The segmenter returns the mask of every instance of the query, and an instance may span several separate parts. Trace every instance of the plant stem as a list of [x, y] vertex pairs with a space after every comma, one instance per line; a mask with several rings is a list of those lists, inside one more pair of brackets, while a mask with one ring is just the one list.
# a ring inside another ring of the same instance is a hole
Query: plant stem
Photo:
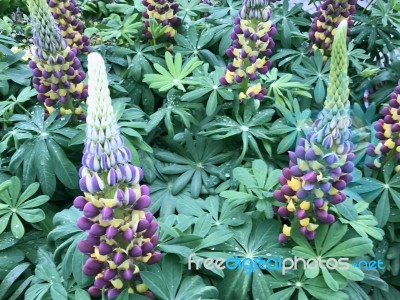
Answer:
[[71, 117], [72, 123], [76, 123], [75, 122], [77, 119], [75, 114], [74, 113], [74, 108], [73, 101], [71, 97], [68, 97], [68, 99], [66, 103], [64, 103], [62, 107], [66, 110], [70, 110], [72, 115]]
[[21, 104], [17, 102], [18, 107], [22, 109], [26, 114], [30, 115], [30, 112], [25, 109]]

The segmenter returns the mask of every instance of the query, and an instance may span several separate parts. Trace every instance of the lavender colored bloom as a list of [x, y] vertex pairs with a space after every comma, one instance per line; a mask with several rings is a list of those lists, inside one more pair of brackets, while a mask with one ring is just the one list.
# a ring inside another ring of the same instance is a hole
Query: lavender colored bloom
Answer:
[[[286, 204], [285, 208], [289, 213], [284, 215], [282, 206], [278, 207], [277, 214], [283, 217], [290, 218], [292, 223], [296, 221], [300, 225], [299, 230], [309, 241], [315, 237], [315, 231], [318, 227], [318, 223], [332, 224], [335, 220], [335, 216], [329, 213], [329, 206], [341, 203], [346, 199], [346, 195], [342, 192], [352, 178], [350, 174], [354, 168], [352, 161], [354, 154], [352, 153], [353, 147], [351, 140], [351, 127], [349, 95], [347, 69], [347, 49], [346, 44], [347, 22], [343, 20], [337, 30], [333, 44], [332, 59], [327, 96], [322, 110], [315, 121], [311, 130], [304, 139], [300, 139], [295, 151], [290, 156], [290, 169], [285, 168], [279, 180], [282, 186], [280, 190], [274, 191], [273, 195], [279, 201]], [[284, 228], [283, 232], [279, 237], [279, 242], [288, 239], [290, 230]]]
[[87, 93], [83, 81], [85, 78], [85, 73], [80, 70], [80, 64], [79, 60], [76, 56], [77, 50], [70, 47], [62, 35], [52, 16], [45, 0], [28, 0], [28, 7], [30, 12], [34, 45], [30, 48], [34, 59], [29, 64], [34, 76], [33, 80], [35, 88], [38, 92], [37, 100], [44, 103], [49, 113], [53, 111], [53, 106], [59, 103], [62, 108], [61, 114], [81, 113], [82, 109], [75, 108], [74, 103], [72, 101], [73, 98], [80, 101], [86, 99]]
[[[396, 157], [398, 161], [400, 158], [400, 122], [398, 113], [400, 108], [400, 79], [397, 85], [393, 91], [389, 96], [389, 105], [383, 108], [381, 112], [382, 116], [374, 125], [376, 132], [375, 136], [380, 140], [377, 145], [369, 144], [367, 151], [367, 155], [374, 157], [373, 163], [366, 163], [371, 168], [380, 168], [382, 165], [382, 160], [391, 154], [392, 152]], [[396, 172], [400, 172], [400, 165], [398, 162], [395, 168]]]
[[334, 37], [337, 31], [337, 27], [341, 21], [346, 20], [349, 28], [351, 27], [353, 23], [351, 15], [355, 12], [357, 0], [326, 0], [318, 6], [317, 14], [313, 20], [309, 35], [311, 42], [311, 47], [313, 51], [318, 50], [322, 52], [325, 62], [330, 57], [332, 49], [332, 45]]
[[83, 35], [83, 22], [80, 20], [81, 14], [79, 7], [76, 4], [75, 0], [47, 0], [51, 13], [59, 27], [62, 35], [67, 42], [70, 47], [79, 50], [77, 52], [88, 53], [89, 41], [88, 37], [85, 35]]
[[241, 9], [235, 19], [235, 26], [234, 30], [231, 34], [232, 44], [226, 51], [228, 57], [233, 58], [233, 62], [229, 64], [225, 71], [225, 75], [220, 80], [220, 84], [225, 85], [243, 82], [246, 86], [242, 87], [239, 97], [241, 101], [247, 98], [252, 98], [259, 101], [263, 99], [267, 92], [266, 88], [262, 88], [260, 82], [249, 87], [248, 88], [246, 79], [253, 81], [257, 79], [257, 73], [262, 74], [267, 73], [271, 66], [272, 62], [267, 60], [267, 57], [271, 55], [274, 44], [272, 37], [276, 32], [275, 26], [271, 21], [272, 10], [268, 5], [268, 1], [264, 0], [245, 0]]
[[176, 27], [180, 25], [181, 21], [176, 15], [179, 9], [179, 5], [173, 0], [166, 1], [164, 0], [142, 0], [142, 4], [148, 9], [142, 14], [145, 19], [143, 33], [148, 39], [152, 39], [153, 37], [150, 26], [150, 18], [154, 18], [157, 23], [163, 25], [165, 29], [164, 36], [166, 39], [172, 38], [177, 34]]
[[90, 255], [83, 268], [83, 272], [87, 275], [96, 277], [94, 283], [89, 289], [90, 295], [97, 295], [100, 288], [104, 289], [109, 298], [114, 298], [124, 289], [128, 287], [128, 291], [143, 294], [148, 292], [147, 287], [137, 278], [140, 271], [138, 266], [138, 262], [151, 264], [159, 261], [161, 256], [155, 249], [158, 239], [156, 233], [158, 225], [152, 214], [143, 210], [149, 206], [151, 201], [149, 188], [145, 185], [139, 185], [144, 173], [140, 168], [130, 164], [131, 153], [124, 145], [124, 141], [120, 134], [111, 103], [104, 61], [98, 53], [92, 53], [88, 55], [89, 95], [87, 100], [88, 108], [85, 146], [82, 161], [83, 166], [80, 170], [80, 187], [86, 197], [78, 196], [74, 202], [75, 207], [83, 211], [84, 215], [78, 221], [78, 227], [89, 232], [87, 240], [79, 242], [78, 248], [84, 253]]

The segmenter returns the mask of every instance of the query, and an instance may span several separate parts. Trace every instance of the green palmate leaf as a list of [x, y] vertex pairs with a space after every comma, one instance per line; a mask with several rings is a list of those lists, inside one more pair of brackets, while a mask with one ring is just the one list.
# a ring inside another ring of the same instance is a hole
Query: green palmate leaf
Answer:
[[23, 236], [25, 232], [24, 227], [22, 223], [16, 214], [13, 214], [11, 220], [11, 231], [16, 238], [19, 239]]
[[10, 226], [12, 234], [18, 239], [22, 238], [25, 232], [24, 224], [21, 222], [20, 217], [29, 223], [36, 223], [43, 220], [45, 217], [44, 213], [41, 209], [37, 208], [45, 203], [49, 200], [49, 196], [42, 195], [30, 200], [28, 199], [37, 192], [39, 184], [35, 183], [31, 184], [25, 191], [25, 192], [21, 194], [21, 184], [18, 177], [13, 177], [3, 186], [7, 186], [7, 189], [0, 193], [0, 233], [4, 231], [8, 225], [11, 218]]
[[184, 149], [177, 143], [170, 143], [170, 147], [177, 153], [172, 153], [164, 151], [159, 151], [155, 153], [155, 157], [169, 164], [159, 168], [163, 174], [174, 175], [180, 175], [176, 179], [171, 190], [172, 194], [176, 195], [181, 191], [190, 183], [191, 194], [193, 198], [198, 198], [204, 187], [207, 192], [218, 182], [214, 183], [210, 180], [210, 176], [222, 177], [218, 170], [217, 166], [227, 161], [231, 158], [229, 152], [223, 152], [223, 143], [209, 143], [209, 138], [200, 137], [194, 138], [187, 130], [185, 136], [185, 142]]
[[338, 291], [339, 289], [339, 283], [333, 278], [331, 274], [327, 269], [323, 268], [322, 269], [322, 274], [325, 281], [330, 289], [334, 291]]
[[350, 265], [349, 264], [349, 269], [345, 269], [339, 268], [336, 269], [338, 273], [339, 273], [344, 277], [349, 280], [354, 281], [362, 281], [364, 278], [364, 274], [361, 270]]
[[45, 141], [38, 141], [35, 146], [34, 153], [35, 151], [34, 157], [35, 155], [34, 161], [37, 175], [42, 187], [44, 193], [48, 195], [52, 195], [54, 193], [55, 189], [56, 182], [54, 174], [54, 169], [48, 149]]
[[[91, 300], [91, 298], [87, 291], [80, 289], [78, 289], [76, 290], [74, 295], [75, 299], [86, 300]], [[127, 291], [126, 292], [127, 294]]]
[[154, 68], [161, 74], [146, 74], [144, 77], [143, 82], [148, 83], [151, 88], [155, 88], [162, 92], [167, 91], [174, 87], [178, 88], [180, 90], [185, 91], [184, 84], [196, 85], [198, 83], [196, 81], [188, 79], [184, 79], [203, 63], [197, 60], [197, 58], [193, 58], [187, 62], [185, 64], [182, 69], [182, 57], [180, 53], [176, 53], [174, 62], [172, 55], [167, 51], [165, 55], [165, 59], [168, 70], [158, 64], [154, 64]]
[[315, 256], [315, 254], [312, 250], [299, 246], [295, 246], [293, 249], [293, 254], [294, 254], [299, 257], [307, 259], [316, 257]]
[[216, 298], [218, 294], [218, 292], [215, 287], [211, 286], [204, 286], [204, 282], [200, 276], [195, 276], [193, 277], [185, 277], [182, 282], [179, 290], [177, 294], [174, 299], [178, 299], [182, 300], [189, 299], [195, 299], [196, 296], [192, 297], [189, 295], [202, 295], [202, 297], [207, 298], [205, 297], [212, 299], [212, 298]]
[[81, 286], [85, 286], [89, 285], [92, 281], [92, 279], [81, 271], [83, 266], [87, 259], [87, 256], [86, 256], [77, 249], [76, 245], [72, 245], [71, 249], [74, 249], [73, 253], [72, 264], [72, 271], [74, 278], [79, 285]]
[[5, 230], [12, 215], [12, 213], [7, 213], [5, 214], [0, 217], [0, 233], [1, 233]]
[[18, 242], [18, 238], [17, 240], [10, 232], [5, 232], [1, 234], [0, 239], [0, 251], [8, 248], [14, 245]]
[[21, 197], [18, 201], [18, 205], [20, 205], [20, 207], [25, 209], [32, 208], [39, 206], [47, 202], [48, 200], [48, 196], [42, 195], [30, 200], [21, 201]]
[[384, 226], [387, 222], [389, 218], [390, 212], [390, 201], [388, 196], [388, 192], [389, 191], [385, 190], [382, 196], [379, 200], [377, 206], [376, 205], [375, 215], [378, 221], [380, 227]]
[[373, 247], [371, 240], [370, 240], [366, 238], [360, 238], [353, 238], [345, 241], [341, 243], [326, 253], [326, 256], [335, 257], [345, 256], [349, 257], [353, 257], [358, 256], [362, 253], [368, 253], [372, 251], [372, 247]]
[[273, 294], [267, 299], [276, 300], [289, 300], [293, 294], [295, 290], [295, 289], [293, 286], [292, 288], [288, 288]]
[[34, 183], [30, 185], [29, 185], [21, 195], [18, 200], [17, 204], [20, 204], [26, 201], [27, 200], [37, 192], [40, 186], [38, 183]]
[[45, 218], [44, 212], [40, 209], [24, 209], [22, 208], [18, 210], [18, 214], [25, 220], [28, 222], [33, 223], [35, 223], [41, 221]]
[[23, 263], [17, 266], [9, 272], [0, 285], [0, 299], [2, 299], [13, 284], [17, 279], [30, 265], [29, 263]]
[[[348, 228], [347, 226], [336, 222], [336, 223], [332, 224], [326, 234], [326, 237], [322, 245], [321, 251], [321, 255], [326, 253], [333, 247], [339, 243], [346, 233]], [[323, 226], [327, 229], [329, 227], [326, 225]]]
[[[31, 118], [24, 116], [18, 119], [18, 123], [14, 126], [19, 129], [21, 133], [26, 134], [29, 138], [25, 138], [22, 144], [12, 157], [9, 166], [10, 171], [17, 173], [22, 171], [23, 186], [26, 187], [32, 183], [38, 178], [42, 191], [46, 194], [51, 196], [55, 190], [57, 176], [66, 186], [72, 186], [71, 174], [72, 164], [66, 156], [61, 146], [67, 146], [71, 138], [76, 135], [77, 130], [70, 128], [63, 128], [69, 123], [70, 115], [55, 119], [59, 111], [55, 111], [44, 121], [44, 108], [39, 106], [34, 106], [32, 110]], [[59, 169], [68, 169], [68, 174]], [[75, 180], [77, 175], [75, 173]]]
[[179, 261], [178, 257], [172, 254], [168, 254], [163, 258], [162, 267], [156, 266], [146, 267], [147, 270], [141, 272], [141, 276], [144, 282], [159, 299], [166, 300], [178, 299], [181, 300], [187, 299], [194, 300], [200, 297], [206, 299], [214, 299], [218, 297], [218, 292], [215, 287], [205, 285], [200, 276], [185, 276], [182, 280], [182, 275], [183, 269], [182, 265]]
[[244, 270], [235, 270], [235, 272], [230, 272], [226, 274], [222, 282], [216, 285], [221, 295], [222, 299], [248, 299], [248, 289], [251, 285], [252, 276], [247, 275]]
[[347, 197], [346, 201], [341, 203], [336, 206], [339, 212], [340, 212], [342, 216], [351, 221], [357, 219], [358, 215], [357, 211], [354, 206], [353, 203], [352, 199], [348, 198]]
[[269, 299], [270, 296], [271, 298], [272, 291], [270, 287], [269, 286], [268, 278], [258, 269], [256, 269], [254, 273], [253, 281], [252, 286], [252, 294], [254, 298], [263, 299]]
[[52, 140], [47, 140], [47, 147], [51, 158], [52, 164], [55, 168], [55, 174], [66, 187], [72, 189], [77, 188], [79, 179], [78, 174], [74, 165], [68, 159], [64, 152], [61, 148], [56, 142]]
[[340, 217], [340, 221], [343, 223], [348, 224], [362, 237], [366, 237], [370, 236], [377, 240], [383, 240], [384, 231], [377, 227], [378, 223], [376, 218], [367, 210], [368, 206], [368, 203], [362, 201], [357, 203], [357, 204], [351, 207], [355, 210], [357, 214], [355, 219], [350, 220], [346, 216], [347, 220]]

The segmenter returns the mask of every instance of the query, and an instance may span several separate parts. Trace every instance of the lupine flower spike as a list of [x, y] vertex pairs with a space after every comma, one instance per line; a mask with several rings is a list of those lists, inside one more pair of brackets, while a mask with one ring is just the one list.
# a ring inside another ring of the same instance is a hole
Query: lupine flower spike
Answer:
[[318, 49], [322, 52], [324, 60], [325, 62], [331, 54], [333, 39], [336, 33], [338, 25], [344, 20], [347, 20], [348, 26], [348, 32], [353, 24], [351, 17], [351, 15], [355, 12], [357, 0], [325, 0], [318, 8], [316, 17], [313, 20], [309, 37], [311, 41], [311, 46], [314, 51]]
[[47, 0], [49, 6], [52, 14], [61, 31], [62, 34], [65, 39], [70, 47], [78, 49], [78, 53], [87, 53], [89, 45], [89, 40], [87, 36], [83, 34], [84, 23], [80, 19], [81, 13], [79, 8], [76, 4], [75, 0]]
[[[296, 222], [302, 235], [311, 240], [315, 238], [316, 230], [320, 223], [332, 224], [335, 220], [335, 216], [329, 212], [330, 206], [343, 202], [347, 197], [343, 191], [352, 179], [352, 172], [354, 168], [352, 161], [354, 154], [352, 153], [353, 147], [351, 140], [351, 120], [349, 114], [350, 104], [348, 99], [349, 93], [348, 85], [349, 81], [347, 74], [347, 50], [346, 43], [347, 21], [342, 21], [339, 26], [333, 42], [332, 59], [327, 95], [323, 109], [319, 114], [306, 138], [300, 140], [294, 152], [289, 152], [290, 161], [289, 168], [284, 168], [279, 180], [282, 187], [274, 192], [274, 197], [284, 205], [274, 208], [279, 216], [290, 219], [292, 225]], [[290, 236], [291, 227], [286, 225], [279, 237], [279, 242], [286, 242]]]
[[[374, 163], [367, 163], [366, 165], [371, 168], [378, 168], [382, 166], [382, 158], [386, 156], [393, 151], [397, 159], [400, 160], [400, 79], [397, 86], [390, 95], [389, 106], [382, 108], [382, 118], [375, 123], [375, 128], [376, 132], [375, 136], [379, 139], [379, 143], [376, 145], [370, 144], [367, 149], [367, 154], [375, 158]], [[395, 170], [400, 172], [400, 164], [397, 164]]]
[[153, 264], [159, 261], [161, 254], [153, 249], [159, 240], [156, 232], [158, 225], [152, 214], [144, 210], [150, 205], [149, 188], [145, 185], [140, 185], [143, 175], [142, 169], [129, 163], [132, 154], [125, 146], [116, 121], [111, 102], [105, 66], [103, 59], [98, 53], [90, 53], [88, 58], [89, 94], [87, 102], [88, 110], [85, 146], [80, 173], [80, 189], [84, 192], [84, 196], [78, 196], [74, 201], [74, 206], [83, 211], [83, 215], [77, 222], [78, 227], [88, 233], [87, 239], [78, 242], [78, 249], [89, 256], [82, 270], [86, 275], [95, 276], [94, 284], [89, 288], [89, 293], [95, 297], [101, 296], [102, 288], [106, 291], [108, 298], [114, 298], [124, 289], [128, 289], [129, 293], [138, 293], [150, 297], [154, 296], [140, 280], [139, 263]]
[[179, 9], [179, 4], [172, 0], [142, 0], [142, 4], [147, 8], [142, 14], [145, 19], [144, 27], [143, 32], [148, 39], [153, 39], [153, 34], [151, 31], [150, 23], [150, 19], [153, 18], [157, 23], [162, 25], [165, 29], [164, 34], [166, 38], [173, 38], [177, 32], [176, 27], [180, 25], [180, 19], [176, 15]]
[[235, 20], [235, 25], [234, 30], [231, 34], [232, 44], [226, 51], [227, 56], [233, 59], [232, 63], [228, 63], [224, 77], [220, 78], [220, 82], [223, 86], [235, 83], [244, 84], [239, 97], [241, 101], [248, 97], [258, 100], [262, 100], [268, 91], [258, 83], [248, 87], [248, 82], [253, 81], [257, 79], [257, 73], [263, 74], [267, 73], [273, 63], [266, 58], [271, 55], [275, 44], [272, 38], [276, 33], [275, 25], [271, 21], [272, 10], [268, 5], [268, 0], [244, 0], [243, 6]]
[[34, 59], [28, 63], [33, 72], [33, 84], [38, 93], [37, 97], [39, 101], [44, 103], [47, 107], [51, 107], [58, 103], [71, 113], [74, 108], [72, 98], [79, 100], [84, 100], [87, 96], [87, 89], [83, 84], [86, 74], [80, 69], [81, 65], [80, 60], [76, 57], [77, 49], [71, 49], [68, 45], [67, 41], [63, 38], [51, 14], [48, 6], [45, 0], [29, 0], [28, 5], [31, 17], [32, 28], [34, 45], [31, 50]]

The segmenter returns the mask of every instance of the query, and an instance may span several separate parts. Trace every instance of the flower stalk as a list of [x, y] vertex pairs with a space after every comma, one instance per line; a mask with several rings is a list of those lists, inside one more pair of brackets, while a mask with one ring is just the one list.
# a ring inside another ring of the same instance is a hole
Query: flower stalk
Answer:
[[176, 27], [180, 25], [181, 21], [176, 15], [179, 9], [179, 4], [172, 0], [142, 0], [142, 4], [148, 9], [141, 14], [145, 19], [143, 32], [146, 37], [153, 40], [155, 45], [155, 39], [157, 38], [151, 28], [150, 19], [152, 19], [159, 25], [163, 26], [164, 30], [164, 35], [166, 39], [173, 38], [176, 34]]
[[353, 24], [351, 16], [355, 12], [357, 0], [325, 0], [318, 8], [316, 17], [313, 20], [309, 34], [309, 37], [311, 41], [311, 47], [313, 51], [319, 50], [322, 52], [324, 61], [326, 61], [331, 55], [332, 47], [332, 43], [338, 27], [343, 20], [346, 20], [348, 25], [348, 34], [350, 34], [350, 28]]
[[234, 30], [231, 34], [232, 44], [226, 51], [227, 56], [234, 60], [227, 65], [224, 76], [220, 78], [221, 85], [230, 85], [236, 83], [242, 85], [239, 94], [240, 102], [249, 97], [258, 100], [262, 100], [267, 93], [267, 89], [261, 88], [259, 84], [253, 84], [249, 87], [249, 83], [257, 79], [257, 73], [262, 74], [266, 74], [273, 63], [267, 59], [272, 53], [275, 44], [272, 38], [276, 33], [276, 29], [271, 20], [272, 10], [268, 5], [268, 1], [264, 0], [244, 0], [243, 6], [235, 20], [235, 25]]
[[[374, 159], [373, 163], [366, 163], [367, 166], [374, 169], [381, 167], [383, 158], [388, 156], [392, 152], [399, 161], [400, 157], [400, 119], [399, 115], [400, 109], [400, 79], [397, 85], [390, 95], [389, 105], [382, 109], [382, 117], [375, 123], [374, 127], [376, 131], [375, 136], [379, 141], [378, 145], [370, 144], [367, 149], [367, 154], [375, 158]], [[397, 164], [395, 168], [396, 172], [400, 171], [400, 164]]]
[[[327, 95], [323, 109], [319, 114], [306, 138], [300, 139], [294, 152], [289, 152], [289, 168], [284, 168], [279, 180], [282, 187], [274, 192], [274, 196], [282, 205], [275, 208], [276, 213], [283, 218], [287, 218], [299, 228], [300, 233], [310, 240], [314, 239], [318, 227], [320, 223], [332, 224], [335, 220], [335, 216], [329, 211], [330, 207], [344, 201], [347, 197], [343, 191], [352, 179], [352, 172], [354, 168], [352, 161], [354, 157], [351, 139], [352, 133], [350, 128], [351, 124], [349, 95], [347, 69], [348, 68], [346, 38], [347, 34], [347, 21], [342, 21], [339, 26], [333, 42], [332, 59]], [[286, 242], [290, 236], [291, 230], [290, 226], [285, 225], [279, 237], [279, 242]]]
[[141, 281], [139, 264], [143, 263], [152, 264], [160, 260], [161, 254], [154, 249], [158, 240], [156, 232], [158, 225], [152, 214], [145, 209], [151, 204], [149, 187], [139, 184], [143, 177], [142, 169], [130, 164], [131, 152], [125, 145], [116, 121], [112, 106], [104, 61], [98, 53], [91, 53], [88, 57], [89, 94], [87, 101], [88, 108], [86, 137], [79, 184], [84, 196], [78, 196], [74, 201], [74, 206], [83, 211], [83, 216], [77, 221], [77, 226], [88, 233], [87, 239], [78, 242], [78, 249], [89, 256], [82, 270], [87, 275], [96, 277], [94, 283], [89, 289], [89, 293], [96, 297], [100, 296], [103, 288], [107, 293], [108, 298], [114, 298], [125, 288], [131, 293], [139, 293], [146, 296], [153, 297], [153, 295]]
[[52, 15], [59, 27], [62, 35], [66, 40], [69, 46], [72, 48], [78, 49], [78, 53], [88, 53], [89, 49], [89, 40], [87, 36], [83, 35], [84, 23], [80, 20], [81, 12], [79, 8], [76, 4], [75, 0], [47, 0]]
[[[81, 70], [81, 62], [77, 56], [78, 50], [70, 47], [62, 35], [52, 16], [45, 0], [28, 0], [28, 6], [31, 18], [33, 37], [33, 45], [31, 50], [33, 58], [28, 64], [33, 73], [33, 85], [38, 92], [37, 99], [48, 107], [53, 107], [58, 103], [65, 109], [70, 109], [70, 99], [75, 99], [81, 101], [85, 100], [87, 96], [87, 87], [84, 86], [83, 81], [86, 76], [85, 72]], [[81, 118], [85, 117], [82, 114]]]

